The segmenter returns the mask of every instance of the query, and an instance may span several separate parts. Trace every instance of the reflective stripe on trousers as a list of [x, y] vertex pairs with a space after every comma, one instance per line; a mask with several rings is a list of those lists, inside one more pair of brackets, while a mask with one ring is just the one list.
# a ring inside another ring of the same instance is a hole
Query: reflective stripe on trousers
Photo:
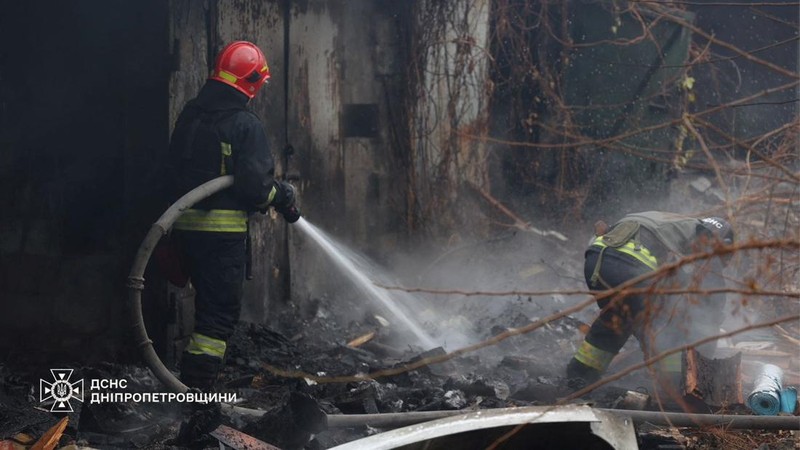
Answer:
[[203, 354], [222, 359], [226, 350], [226, 342], [222, 340], [213, 338], [199, 333], [192, 333], [189, 344], [186, 348], [187, 353], [198, 355]]
[[247, 232], [247, 212], [239, 210], [225, 210], [217, 209], [209, 210], [187, 209], [176, 221], [173, 228], [179, 230], [192, 231], [225, 232]]
[[584, 340], [580, 347], [574, 356], [575, 359], [585, 365], [593, 368], [601, 372], [604, 372], [610, 364], [615, 355], [615, 354], [596, 347]]

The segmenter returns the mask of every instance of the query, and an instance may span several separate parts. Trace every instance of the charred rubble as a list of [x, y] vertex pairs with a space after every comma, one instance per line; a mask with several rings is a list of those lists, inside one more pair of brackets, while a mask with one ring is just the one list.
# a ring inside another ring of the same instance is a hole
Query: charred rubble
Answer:
[[[533, 356], [507, 356], [487, 365], [480, 353], [467, 355], [442, 363], [390, 376], [365, 381], [327, 382], [323, 379], [372, 373], [445, 352], [442, 348], [428, 350], [394, 347], [387, 332], [385, 344], [379, 335], [373, 342], [355, 348], [330, 337], [334, 333], [348, 335], [360, 333], [364, 325], [354, 325], [352, 330], [340, 329], [332, 324], [309, 327], [313, 331], [289, 337], [263, 326], [242, 323], [231, 340], [225, 368], [217, 389], [237, 393], [241, 406], [266, 411], [262, 418], [239, 416], [220, 418], [239, 430], [283, 448], [324, 448], [376, 432], [368, 428], [324, 431], [324, 420], [319, 414], [357, 414], [509, 407], [552, 403], [560, 393], [558, 376], [541, 368]], [[70, 442], [93, 446], [143, 447], [199, 444], [196, 436], [176, 441], [180, 433], [179, 426], [189, 413], [182, 407], [165, 403], [108, 403], [92, 404], [87, 400], [76, 404], [60, 442], [65, 445]], [[34, 368], [3, 367], [0, 407], [2, 437], [12, 437], [20, 433], [39, 437], [55, 425], [64, 414], [50, 413], [38, 400]], [[127, 379], [127, 392], [158, 392], [164, 390], [145, 367], [109, 364], [76, 369], [76, 375], [88, 383], [93, 379]], [[577, 332], [569, 320], [562, 320], [548, 329], [554, 343]], [[276, 367], [319, 376], [319, 381], [273, 373]], [[522, 355], [526, 352], [524, 335], [518, 342], [503, 343], [507, 350], [515, 349]], [[536, 345], [543, 355], [549, 352], [536, 340], [530, 339], [529, 345]]]
[[[444, 410], [465, 410], [553, 404], [567, 394], [559, 371], [565, 342], [575, 340], [583, 322], [567, 316], [538, 331], [501, 342], [498, 348], [463, 355], [440, 364], [367, 380], [346, 380], [354, 375], [374, 373], [445, 352], [442, 348], [425, 350], [411, 346], [401, 347], [390, 330], [381, 330], [368, 341], [356, 346], [340, 336], [360, 336], [370, 329], [368, 320], [341, 327], [325, 320], [297, 324], [297, 334], [284, 334], [262, 325], [241, 323], [232, 339], [218, 390], [237, 393], [238, 406], [265, 411], [261, 418], [240, 414], [222, 414], [212, 408], [189, 410], [184, 406], [162, 403], [149, 404], [77, 403], [60, 438], [59, 447], [74, 444], [99, 448], [216, 448], [217, 442], [206, 433], [222, 423], [283, 449], [323, 449], [382, 431], [368, 426], [325, 429], [325, 414], [362, 414]], [[2, 367], [0, 397], [0, 434], [7, 439], [22, 436], [42, 436], [65, 415], [51, 413], [37, 402], [33, 368]], [[84, 380], [116, 378], [129, 380], [126, 389], [131, 392], [158, 392], [164, 390], [146, 368], [110, 363], [75, 370]], [[714, 434], [679, 433], [659, 427], [639, 428], [640, 448], [698, 448], [722, 437]], [[646, 393], [647, 380], [628, 377], [623, 384], [599, 389], [580, 401], [604, 408], [625, 407], [619, 403], [631, 386], [637, 385]], [[785, 448], [793, 438], [787, 431], [770, 435], [771, 448]], [[499, 332], [499, 327], [490, 327], [486, 334]], [[520, 313], [516, 321], [531, 320]], [[727, 413], [747, 413], [742, 410], [731, 410]]]
[[[563, 376], [564, 366], [595, 314], [592, 308], [555, 320], [532, 332], [517, 335], [476, 351], [465, 353], [446, 361], [409, 370], [398, 370], [411, 363], [461, 348], [445, 339], [447, 329], [457, 328], [476, 342], [528, 324], [571, 305], [576, 300], [565, 295], [536, 298], [521, 296], [433, 299], [444, 315], [418, 310], [421, 325], [445, 347], [423, 348], [409, 339], [401, 325], [364, 306], [357, 296], [331, 295], [307, 302], [301, 311], [291, 305], [276, 321], [281, 329], [250, 323], [240, 323], [228, 344], [225, 365], [217, 387], [219, 392], [236, 393], [237, 406], [265, 412], [261, 417], [219, 411], [211, 407], [194, 409], [171, 403], [108, 403], [74, 402], [74, 413], [53, 413], [39, 400], [39, 378], [50, 369], [22, 360], [0, 367], [0, 439], [37, 439], [57, 427], [64, 416], [69, 420], [58, 440], [59, 447], [73, 444], [101, 448], [198, 448], [218, 446], [208, 432], [222, 423], [283, 449], [324, 449], [384, 430], [363, 426], [351, 428], [325, 428], [325, 415], [452, 411], [556, 404], [568, 394]], [[535, 277], [547, 273], [552, 291], [567, 292], [581, 281], [564, 261], [578, 258], [570, 254], [551, 264], [528, 257], [537, 249], [522, 248], [524, 257], [511, 261], [509, 248], [521, 250], [520, 239], [508, 238], [453, 255], [453, 265], [466, 266], [478, 262], [495, 268], [495, 272], [480, 277], [468, 270], [472, 279], [449, 281], [471, 290], [525, 290], [526, 286], [513, 285], [523, 273], [529, 283], [539, 283]], [[653, 383], [641, 370], [571, 402], [606, 408], [625, 408], [681, 410], [678, 406], [653, 402]], [[142, 366], [106, 363], [83, 367], [65, 362], [63, 367], [75, 367], [75, 376], [89, 383], [94, 379], [126, 379], [128, 392], [165, 392], [165, 388]], [[662, 427], [639, 427], [640, 448], [700, 448], [715, 439], [728, 439], [724, 435], [669, 431]], [[637, 342], [631, 338], [610, 368], [611, 372], [641, 359]], [[769, 434], [770, 448], [777, 448], [794, 438], [787, 432]], [[631, 391], [651, 397], [650, 403], [635, 405], [628, 403]], [[725, 414], [749, 413], [742, 407], [728, 406]], [[749, 335], [740, 338], [767, 342], [765, 337]], [[420, 285], [429, 285], [431, 280], [418, 280]], [[760, 434], [751, 440], [765, 442]], [[445, 271], [447, 261], [437, 263]]]

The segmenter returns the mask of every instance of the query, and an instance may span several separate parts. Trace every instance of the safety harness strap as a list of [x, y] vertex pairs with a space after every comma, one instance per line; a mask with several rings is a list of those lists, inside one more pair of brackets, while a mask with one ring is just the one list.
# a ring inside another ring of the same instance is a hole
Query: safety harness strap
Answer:
[[590, 278], [590, 282], [593, 287], [599, 281], [606, 289], [610, 289], [612, 287], [608, 283], [604, 281], [600, 275], [600, 271], [602, 259], [605, 251], [607, 247], [605, 247], [600, 250], [597, 261], [594, 267], [593, 272]]
[[232, 148], [230, 143], [224, 142], [220, 142], [221, 148], [220, 171], [220, 175], [227, 175], [229, 170], [227, 162], [231, 157], [232, 153]]

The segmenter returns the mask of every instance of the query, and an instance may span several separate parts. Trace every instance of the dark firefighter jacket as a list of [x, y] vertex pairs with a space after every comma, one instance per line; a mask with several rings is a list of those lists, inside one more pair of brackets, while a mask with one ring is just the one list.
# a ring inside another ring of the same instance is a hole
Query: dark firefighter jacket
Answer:
[[280, 185], [273, 180], [274, 165], [264, 128], [257, 116], [246, 109], [247, 97], [222, 83], [210, 80], [204, 86], [196, 98], [187, 103], [178, 119], [171, 139], [167, 166], [171, 185], [171, 201], [176, 200], [186, 193], [203, 183], [223, 175], [234, 174], [234, 185], [203, 200], [187, 211], [176, 221], [174, 228], [180, 230], [222, 232], [246, 232], [247, 214], [265, 208], [283, 194]]
[[[625, 222], [638, 224], [638, 229], [629, 237], [622, 236], [625, 245], [620, 245], [613, 249], [635, 259], [654, 270], [661, 265], [674, 262], [686, 255], [691, 254], [698, 235], [705, 229], [699, 219], [666, 212], [648, 211], [627, 215], [612, 227], [612, 231], [603, 236], [595, 238], [590, 247], [603, 249], [611, 236]], [[701, 286], [706, 289], [723, 287], [725, 283], [722, 274], [723, 267], [719, 258], [713, 258], [705, 263], [701, 262], [683, 267], [678, 276], [683, 284], [690, 282], [693, 275], [702, 275]], [[726, 294], [716, 293], [707, 296], [707, 301], [714, 303], [723, 303]], [[705, 270], [695, 273], [699, 266], [705, 266]]]
[[[693, 252], [692, 247], [703, 227], [699, 219], [665, 212], [649, 211], [626, 215], [604, 235], [593, 238], [587, 251], [587, 284], [592, 289], [602, 289], [616, 286], [627, 279], [656, 269], [661, 265], [671, 263]], [[724, 287], [723, 267], [719, 257], [685, 266], [674, 273], [670, 283], [675, 287], [693, 288], [699, 293], [687, 293], [681, 296], [664, 296], [656, 309], [663, 311], [654, 317], [650, 329], [660, 330], [654, 341], [642, 345], [663, 350], [679, 342], [718, 333], [726, 297], [724, 293], [706, 294], [707, 290]], [[575, 356], [577, 361], [600, 372], [604, 371], [631, 333], [643, 334], [642, 330], [634, 330], [635, 313], [643, 311], [644, 303], [639, 295], [625, 297], [622, 305], [613, 309], [603, 309], [601, 317], [596, 320]], [[676, 361], [668, 361], [663, 365], [668, 370], [680, 370], [680, 357]], [[636, 260], [635, 266], [620, 262], [619, 258]]]
[[[683, 256], [692, 253], [692, 246], [698, 235], [698, 231], [703, 229], [702, 222], [698, 219], [666, 212], [654, 211], [628, 214], [611, 228], [612, 232], [616, 230], [622, 230], [621, 223], [636, 224], [636, 227], [627, 228], [629, 236], [618, 236], [621, 245], [611, 244], [616, 250], [633, 257], [653, 269], [667, 262], [673, 262]], [[606, 247], [613, 237], [609, 234], [593, 239], [591, 246]]]

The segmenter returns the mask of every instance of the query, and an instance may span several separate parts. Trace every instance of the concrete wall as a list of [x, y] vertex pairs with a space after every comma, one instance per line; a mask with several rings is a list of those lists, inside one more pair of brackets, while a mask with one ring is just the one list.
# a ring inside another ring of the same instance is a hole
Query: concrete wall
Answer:
[[[289, 140], [297, 150], [288, 168], [300, 175], [301, 209], [309, 221], [379, 261], [398, 248], [403, 234], [405, 172], [397, 164], [397, 148], [390, 137], [391, 109], [401, 103], [397, 86], [405, 74], [400, 48], [404, 13], [408, 5], [387, 1], [313, 1], [293, 2], [289, 27], [290, 59], [288, 63], [289, 76], [288, 115]], [[340, 277], [314, 248], [293, 230], [291, 236], [292, 298], [301, 303], [326, 294], [328, 279]]]

